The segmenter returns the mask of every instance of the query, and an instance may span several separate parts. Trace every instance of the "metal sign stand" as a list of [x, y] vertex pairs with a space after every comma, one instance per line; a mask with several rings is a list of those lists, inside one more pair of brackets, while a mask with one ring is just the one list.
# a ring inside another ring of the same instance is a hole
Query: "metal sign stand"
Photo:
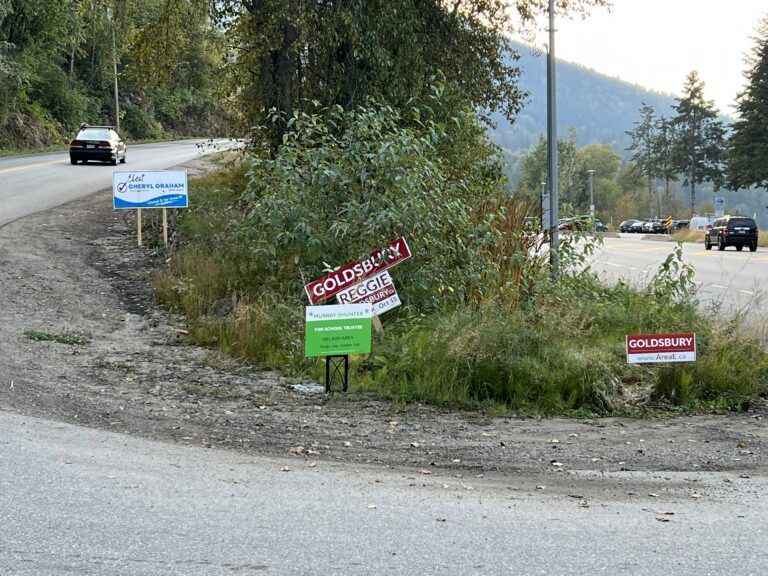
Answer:
[[349, 355], [325, 356], [325, 379], [326, 393], [333, 393], [332, 385], [333, 381], [341, 379], [342, 387], [342, 392], [347, 392], [348, 388], [349, 364]]

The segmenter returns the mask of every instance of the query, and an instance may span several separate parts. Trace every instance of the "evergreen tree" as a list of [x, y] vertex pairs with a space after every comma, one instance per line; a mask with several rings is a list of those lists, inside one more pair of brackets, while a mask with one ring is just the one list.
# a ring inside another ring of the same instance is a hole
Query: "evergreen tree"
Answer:
[[684, 185], [690, 185], [691, 203], [691, 216], [695, 211], [695, 203], [696, 185], [705, 182], [712, 182], [717, 190], [723, 185], [724, 177], [722, 165], [725, 136], [724, 124], [718, 119], [719, 113], [713, 102], [704, 98], [704, 83], [699, 77], [696, 71], [692, 71], [687, 77], [683, 95], [674, 107], [677, 114], [672, 120], [676, 135], [672, 157], [675, 170], [684, 175]]
[[677, 180], [677, 173], [672, 159], [673, 147], [675, 140], [675, 134], [673, 122], [669, 119], [662, 116], [657, 123], [657, 134], [654, 144], [654, 155], [656, 159], [657, 177], [664, 179], [665, 184], [664, 205], [663, 215], [671, 215], [670, 187], [670, 182]]
[[733, 131], [728, 143], [727, 154], [727, 183], [729, 188], [735, 190], [752, 186], [768, 188], [768, 16], [761, 21], [752, 54], [747, 58], [748, 70], [744, 73], [747, 83], [743, 91], [737, 96], [737, 110], [739, 118], [733, 125]]
[[635, 129], [626, 132], [632, 139], [632, 143], [628, 150], [635, 152], [631, 159], [646, 176], [648, 185], [648, 211], [649, 217], [653, 217], [653, 180], [657, 173], [656, 141], [657, 137], [657, 121], [655, 117], [655, 111], [653, 107], [643, 103], [640, 109], [641, 119], [635, 123]]

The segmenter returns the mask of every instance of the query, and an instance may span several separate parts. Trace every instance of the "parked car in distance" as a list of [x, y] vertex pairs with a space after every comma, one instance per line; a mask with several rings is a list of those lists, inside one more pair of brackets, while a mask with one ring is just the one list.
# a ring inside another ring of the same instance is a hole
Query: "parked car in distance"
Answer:
[[666, 233], [666, 225], [664, 221], [659, 219], [652, 219], [644, 222], [643, 227], [643, 231], [647, 234], [661, 234]]
[[690, 228], [690, 220], [673, 220], [672, 229], [674, 231], [676, 231]]
[[667, 234], [666, 221], [659, 219], [654, 219], [650, 221], [650, 233], [657, 234]]
[[628, 231], [631, 233], [643, 233], [644, 231], [645, 222], [640, 220], [639, 220], [631, 224]]
[[[566, 218], [559, 220], [558, 229], [562, 231], [573, 231], [578, 230], [591, 231], [593, 225], [591, 217], [588, 215], [583, 215], [581, 216]], [[608, 228], [600, 220], [594, 219], [594, 230], [597, 232], [607, 232]]]
[[126, 146], [122, 138], [118, 135], [113, 126], [95, 126], [83, 124], [75, 137], [70, 144], [69, 152], [71, 165], [81, 161], [85, 164], [90, 160], [95, 160], [103, 162], [108, 162], [115, 166], [119, 162], [126, 163]]
[[693, 230], [705, 230], [711, 227], [717, 218], [713, 216], [707, 215], [701, 216], [695, 215], [690, 219], [689, 224], [689, 228]]
[[623, 233], [626, 233], [631, 231], [630, 229], [633, 224], [640, 222], [642, 222], [641, 220], [631, 219], [630, 220], [626, 220], [621, 222], [619, 226], [619, 231]]
[[719, 250], [722, 251], [728, 246], [735, 246], [738, 251], [742, 250], [744, 246], [748, 246], [751, 252], [757, 251], [758, 235], [758, 229], [754, 219], [747, 217], [726, 215], [714, 222], [711, 228], [705, 234], [704, 242], [706, 250], [711, 250], [713, 245], [717, 245]]

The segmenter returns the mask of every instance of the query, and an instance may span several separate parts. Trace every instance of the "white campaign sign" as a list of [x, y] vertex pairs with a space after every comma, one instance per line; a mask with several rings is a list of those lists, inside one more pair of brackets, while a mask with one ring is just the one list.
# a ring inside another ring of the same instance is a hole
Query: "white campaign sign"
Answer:
[[371, 305], [373, 310], [373, 316], [377, 316], [402, 304], [400, 300], [388, 271], [384, 271], [374, 276], [363, 280], [356, 284], [342, 291], [337, 294], [337, 300], [340, 304], [363, 303], [367, 303]]
[[115, 209], [160, 208], [188, 208], [187, 171], [165, 171], [121, 172], [113, 172], [113, 204]]

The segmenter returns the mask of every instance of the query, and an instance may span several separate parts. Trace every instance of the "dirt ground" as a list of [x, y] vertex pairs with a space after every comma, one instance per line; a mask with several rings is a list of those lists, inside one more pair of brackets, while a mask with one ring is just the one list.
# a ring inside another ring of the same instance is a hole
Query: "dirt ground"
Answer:
[[[747, 413], [639, 420], [609, 418], [596, 420], [493, 418], [478, 414], [457, 414], [419, 405], [402, 409], [357, 394], [325, 396], [318, 383], [295, 384], [272, 372], [241, 365], [215, 352], [190, 345], [183, 331], [184, 320], [155, 307], [150, 277], [164, 264], [161, 253], [137, 247], [129, 215], [112, 211], [110, 193], [106, 192], [0, 227], [0, 409], [156, 439], [295, 459], [298, 466], [335, 460], [361, 466], [370, 465], [471, 477], [487, 473], [505, 477], [558, 474], [562, 471], [586, 471], [606, 478], [619, 471], [717, 471], [761, 475], [766, 471], [768, 409], [763, 406]], [[40, 339], [48, 335], [84, 337], [79, 344]]]

